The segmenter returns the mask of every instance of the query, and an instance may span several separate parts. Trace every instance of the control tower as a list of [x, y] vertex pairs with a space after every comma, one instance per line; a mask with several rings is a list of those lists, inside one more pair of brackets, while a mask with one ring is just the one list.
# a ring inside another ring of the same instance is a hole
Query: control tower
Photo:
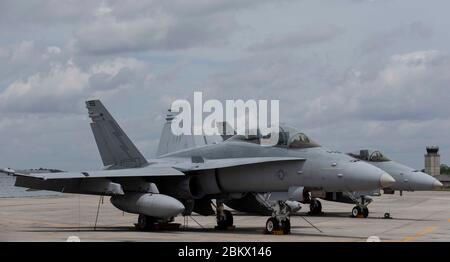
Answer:
[[425, 154], [425, 173], [426, 173], [434, 177], [440, 175], [440, 162], [439, 147], [437, 146], [430, 146], [426, 148], [427, 152], [427, 154]]

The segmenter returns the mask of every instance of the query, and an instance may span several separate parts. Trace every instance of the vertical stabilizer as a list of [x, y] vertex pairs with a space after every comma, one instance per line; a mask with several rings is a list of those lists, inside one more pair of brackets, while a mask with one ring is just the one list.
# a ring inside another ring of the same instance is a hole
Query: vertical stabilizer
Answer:
[[143, 156], [114, 119], [99, 100], [86, 101], [86, 104], [90, 117], [92, 121], [91, 126], [104, 166], [114, 166], [126, 168], [141, 167], [147, 164], [147, 160]]
[[177, 115], [169, 110], [166, 116], [166, 122], [164, 125], [160, 139], [157, 152], [157, 156], [159, 156], [167, 154], [181, 150], [200, 146], [210, 144], [221, 142], [224, 140], [219, 136], [193, 135], [184, 135], [186, 134], [176, 135], [172, 133], [171, 127], [172, 121], [175, 117]]

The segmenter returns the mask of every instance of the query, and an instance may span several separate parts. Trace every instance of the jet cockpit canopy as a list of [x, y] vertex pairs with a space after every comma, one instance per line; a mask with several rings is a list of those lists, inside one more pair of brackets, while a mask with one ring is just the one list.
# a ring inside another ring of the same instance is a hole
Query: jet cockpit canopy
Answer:
[[377, 150], [363, 149], [365, 150], [356, 151], [358, 152], [349, 153], [349, 155], [357, 159], [364, 160], [362, 161], [377, 162], [385, 162], [392, 161], [379, 151]]
[[[320, 147], [320, 145], [309, 138], [308, 136], [294, 128], [286, 126], [280, 126], [278, 134], [278, 141], [276, 145], [278, 147], [285, 147], [294, 149], [305, 148]], [[261, 140], [264, 136], [257, 130], [255, 135], [235, 135], [226, 141], [243, 141], [257, 144], [261, 144]], [[264, 138], [268, 138], [268, 136]]]

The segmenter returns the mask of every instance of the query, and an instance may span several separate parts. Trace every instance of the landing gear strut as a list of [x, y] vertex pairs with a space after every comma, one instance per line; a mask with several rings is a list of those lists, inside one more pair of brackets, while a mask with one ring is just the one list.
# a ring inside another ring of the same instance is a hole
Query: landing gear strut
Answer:
[[224, 205], [222, 200], [216, 200], [216, 210], [217, 216], [216, 214], [217, 224], [216, 229], [219, 230], [225, 230], [229, 229], [233, 227], [233, 216], [231, 212], [227, 210], [224, 210]]
[[322, 206], [320, 201], [316, 199], [312, 199], [310, 205], [310, 210], [309, 214], [312, 215], [318, 215], [322, 214]]
[[290, 213], [290, 209], [288, 205], [287, 205], [282, 201], [277, 201], [275, 205], [273, 207], [273, 213], [271, 217], [267, 220], [266, 224], [265, 233], [270, 234], [279, 233], [277, 232], [284, 234], [290, 234], [291, 228], [289, 217]]

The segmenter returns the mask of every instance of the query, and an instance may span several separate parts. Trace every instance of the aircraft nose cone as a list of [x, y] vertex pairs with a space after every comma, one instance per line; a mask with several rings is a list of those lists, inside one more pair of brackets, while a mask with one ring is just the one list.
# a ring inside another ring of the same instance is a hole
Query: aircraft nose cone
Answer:
[[381, 187], [384, 188], [390, 187], [391, 185], [395, 183], [395, 179], [393, 177], [386, 173], [382, 174], [379, 180], [380, 184]]
[[439, 181], [436, 179], [435, 180], [433, 183], [432, 188], [435, 189], [439, 189], [443, 187], [443, 184]]
[[356, 162], [353, 162], [348, 165], [343, 174], [345, 179], [346, 187], [346, 191], [370, 191], [385, 187], [391, 186], [395, 181], [391, 176], [381, 169], [367, 163], [360, 161]]
[[419, 190], [423, 191], [424, 190], [433, 190], [441, 188], [443, 186], [441, 182], [435, 178], [425, 173], [421, 172], [414, 172], [409, 174], [410, 181], [408, 182], [408, 186], [410, 189], [419, 191]]

